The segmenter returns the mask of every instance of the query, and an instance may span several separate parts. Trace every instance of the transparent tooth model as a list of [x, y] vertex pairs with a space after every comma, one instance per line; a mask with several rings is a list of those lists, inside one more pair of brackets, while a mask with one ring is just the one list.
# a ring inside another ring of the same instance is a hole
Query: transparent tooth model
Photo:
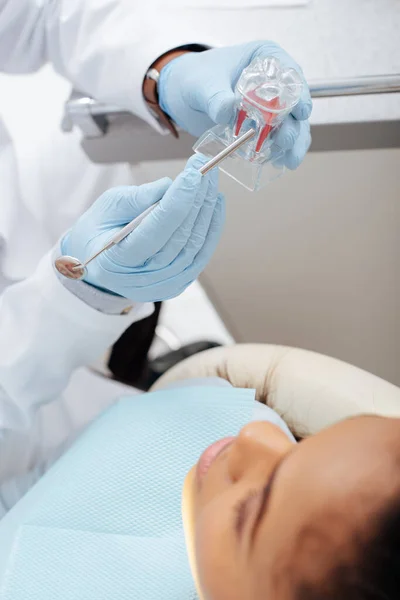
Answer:
[[283, 159], [285, 153], [274, 144], [274, 135], [283, 120], [299, 101], [303, 85], [301, 78], [295, 70], [282, 67], [276, 58], [257, 58], [242, 72], [235, 89], [237, 110], [233, 125], [227, 126], [216, 126], [202, 135], [193, 147], [194, 151], [211, 158], [248, 130], [253, 128], [256, 133], [252, 139], [233, 154], [221, 165], [220, 169], [246, 188], [254, 192], [281, 175], [284, 171]]

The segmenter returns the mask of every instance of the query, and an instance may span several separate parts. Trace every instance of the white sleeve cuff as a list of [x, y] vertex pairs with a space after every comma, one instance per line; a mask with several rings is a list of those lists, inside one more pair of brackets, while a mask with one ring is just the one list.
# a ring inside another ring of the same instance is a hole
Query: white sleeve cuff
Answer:
[[54, 265], [55, 259], [61, 255], [61, 244], [59, 244], [53, 249], [52, 258], [54, 271], [61, 284], [73, 294], [86, 304], [99, 311], [111, 315], [119, 315], [126, 314], [132, 310], [134, 303], [127, 298], [104, 291], [80, 280], [69, 279], [58, 272]]
[[126, 314], [106, 314], [97, 310], [83, 301], [66, 288], [57, 277], [53, 264], [53, 252], [49, 252], [41, 261], [33, 277], [37, 282], [42, 296], [46, 301], [50, 303], [52, 311], [57, 312], [65, 317], [67, 323], [72, 321], [76, 324], [86, 329], [98, 330], [99, 329], [113, 333], [117, 330], [123, 332], [132, 323], [147, 317], [153, 313], [155, 306], [151, 303], [130, 303], [132, 307], [131, 311]]

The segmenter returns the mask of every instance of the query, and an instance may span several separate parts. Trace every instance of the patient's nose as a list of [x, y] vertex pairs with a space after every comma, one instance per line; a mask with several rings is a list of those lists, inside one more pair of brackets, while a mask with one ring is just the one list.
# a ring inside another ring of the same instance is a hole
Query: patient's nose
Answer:
[[233, 481], [237, 481], [246, 476], [253, 476], [257, 470], [264, 476], [268, 476], [268, 473], [273, 470], [277, 463], [281, 461], [284, 456], [293, 449], [293, 444], [284, 432], [278, 427], [270, 423], [264, 422], [254, 422], [245, 426], [240, 432], [231, 446], [229, 450], [228, 464], [229, 474]]

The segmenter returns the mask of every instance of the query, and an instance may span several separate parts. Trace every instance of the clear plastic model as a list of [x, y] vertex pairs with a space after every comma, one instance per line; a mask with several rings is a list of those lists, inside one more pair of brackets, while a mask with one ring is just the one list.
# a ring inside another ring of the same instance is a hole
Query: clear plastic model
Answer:
[[223, 162], [219, 168], [249, 190], [255, 191], [282, 174], [284, 170], [283, 160], [284, 152], [274, 145], [274, 132], [299, 101], [303, 85], [300, 75], [293, 69], [283, 68], [276, 58], [257, 58], [242, 72], [235, 89], [237, 110], [233, 126], [216, 126], [202, 135], [193, 147], [194, 151], [212, 158], [250, 128], [256, 132], [253, 138]]

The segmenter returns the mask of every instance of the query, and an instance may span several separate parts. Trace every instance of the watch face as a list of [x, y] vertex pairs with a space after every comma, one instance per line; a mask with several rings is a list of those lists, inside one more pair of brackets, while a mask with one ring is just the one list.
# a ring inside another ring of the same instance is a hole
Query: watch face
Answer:
[[146, 78], [149, 79], [153, 80], [158, 83], [160, 76], [160, 75], [159, 71], [154, 68], [151, 68], [146, 74]]

